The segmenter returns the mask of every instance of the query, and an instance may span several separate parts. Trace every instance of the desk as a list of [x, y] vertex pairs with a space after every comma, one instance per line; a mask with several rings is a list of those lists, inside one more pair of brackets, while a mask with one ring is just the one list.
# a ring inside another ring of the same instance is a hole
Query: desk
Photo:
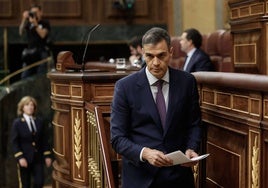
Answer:
[[[51, 82], [51, 94], [52, 108], [54, 111], [53, 125], [54, 135], [54, 145], [53, 149], [56, 159], [53, 164], [53, 187], [88, 187], [88, 150], [87, 146], [90, 141], [87, 135], [88, 131], [85, 106], [86, 101], [96, 104], [109, 112], [114, 90], [114, 85], [117, 80], [130, 74], [136, 71], [133, 70], [118, 71], [108, 64], [110, 67], [106, 67], [99, 63], [93, 63], [96, 69], [88, 70], [88, 64], [85, 65], [85, 71], [81, 71], [81, 66], [74, 63], [71, 52], [63, 52], [58, 55], [57, 60], [56, 71], [48, 73], [48, 77]], [[98, 71], [97, 69], [101, 67]]]

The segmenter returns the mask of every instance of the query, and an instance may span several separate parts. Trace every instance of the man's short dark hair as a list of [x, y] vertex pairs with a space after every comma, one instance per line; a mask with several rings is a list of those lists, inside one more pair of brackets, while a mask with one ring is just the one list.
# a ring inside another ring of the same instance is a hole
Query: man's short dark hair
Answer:
[[164, 29], [158, 27], [154, 27], [152, 28], [145, 33], [142, 39], [142, 45], [144, 46], [146, 44], [154, 44], [154, 45], [162, 41], [163, 40], [165, 40], [167, 44], [167, 45], [169, 48], [171, 43], [170, 40], [171, 40], [169, 35], [167, 31]]
[[39, 10], [43, 10], [42, 9], [41, 5], [36, 4], [32, 4], [30, 8], [30, 9], [34, 8], [38, 8]]
[[192, 40], [192, 42], [196, 48], [200, 48], [202, 44], [202, 36], [198, 30], [193, 28], [189, 28], [191, 29], [187, 29], [183, 32], [187, 33], [186, 39], [188, 40]]
[[128, 44], [128, 45], [133, 47], [136, 48], [139, 46], [142, 47], [142, 37], [140, 36], [133, 36], [135, 37], [131, 38]]

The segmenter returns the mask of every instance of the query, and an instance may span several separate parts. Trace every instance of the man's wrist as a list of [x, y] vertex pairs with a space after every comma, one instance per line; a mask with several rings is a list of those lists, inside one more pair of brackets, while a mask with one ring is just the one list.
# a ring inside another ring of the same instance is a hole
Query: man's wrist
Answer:
[[143, 156], [143, 154], [145, 147], [143, 147], [140, 153], [140, 161], [145, 162], [145, 161], [142, 156]]

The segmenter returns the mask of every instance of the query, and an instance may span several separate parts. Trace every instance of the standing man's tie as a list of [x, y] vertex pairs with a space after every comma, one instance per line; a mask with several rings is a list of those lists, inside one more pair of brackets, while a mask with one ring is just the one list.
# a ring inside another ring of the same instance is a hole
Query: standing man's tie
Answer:
[[161, 122], [164, 129], [165, 124], [166, 114], [166, 108], [165, 101], [162, 90], [162, 86], [164, 81], [162, 80], [158, 80], [156, 83], [157, 88], [158, 90], [156, 96], [156, 103], [158, 110], [161, 120]]

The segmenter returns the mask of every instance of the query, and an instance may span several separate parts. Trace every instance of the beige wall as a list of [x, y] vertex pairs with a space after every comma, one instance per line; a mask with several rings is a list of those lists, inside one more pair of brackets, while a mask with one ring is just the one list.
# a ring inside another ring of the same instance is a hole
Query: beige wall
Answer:
[[216, 29], [215, 5], [216, 0], [183, 0], [181, 6], [182, 4], [182, 19], [183, 17], [182, 24], [182, 28], [183, 30], [187, 28], [193, 27], [197, 29], [201, 32], [203, 33], [207, 33]]
[[202, 33], [209, 33], [214, 31], [218, 29], [229, 29], [228, 18], [228, 5], [226, 0], [173, 0], [173, 6], [174, 10], [173, 11], [174, 29], [173, 34], [180, 35], [183, 30], [192, 27], [198, 29]]

